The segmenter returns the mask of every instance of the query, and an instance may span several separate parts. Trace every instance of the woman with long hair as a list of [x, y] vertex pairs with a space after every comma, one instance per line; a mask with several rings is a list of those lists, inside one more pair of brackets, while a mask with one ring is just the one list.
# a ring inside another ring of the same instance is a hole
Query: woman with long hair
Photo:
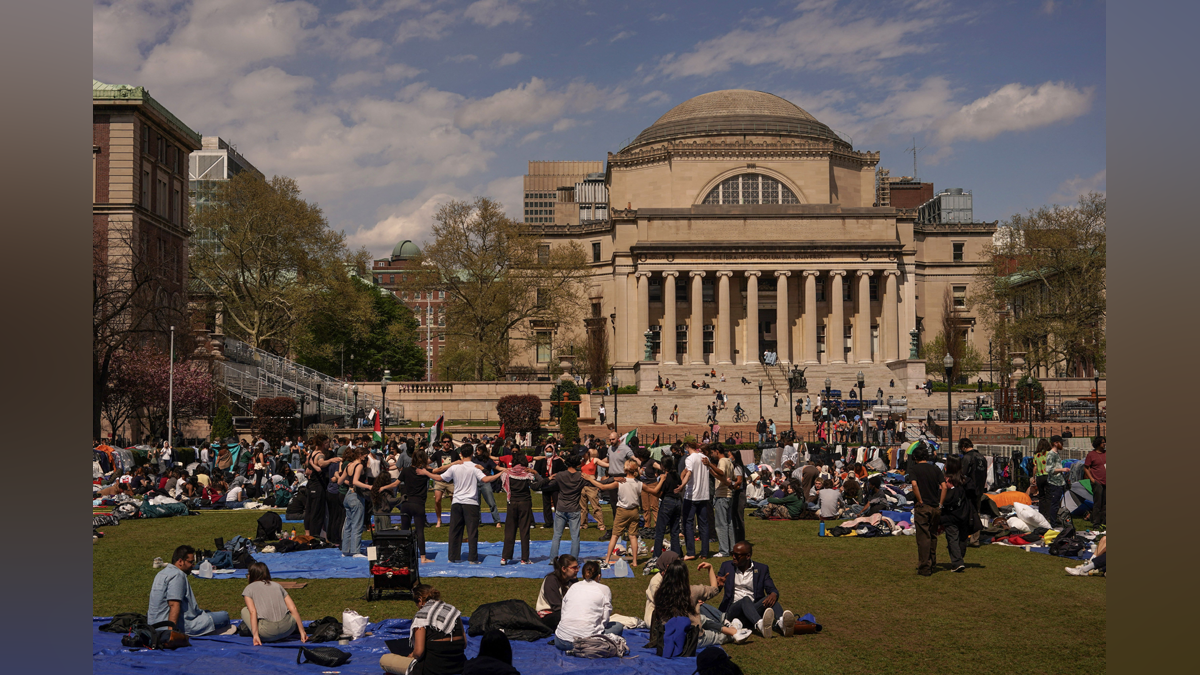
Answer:
[[966, 495], [964, 478], [962, 474], [962, 463], [960, 458], [952, 456], [948, 458], [945, 464], [945, 482], [942, 488], [940, 499], [941, 516], [940, 523], [944, 529], [952, 570], [959, 573], [965, 572], [964, 556], [968, 539], [972, 533], [981, 529], [981, 524], [973, 503]]
[[274, 642], [284, 639], [298, 631], [302, 642], [306, 642], [307, 638], [302, 620], [292, 599], [285, 589], [277, 583], [272, 581], [268, 566], [261, 562], [254, 562], [248, 566], [248, 583], [242, 593], [246, 606], [241, 611], [242, 622], [250, 627], [254, 646], [260, 646], [265, 642]]
[[412, 463], [400, 472], [400, 481], [404, 501], [400, 504], [401, 516], [401, 529], [408, 530], [415, 527], [416, 541], [421, 563], [432, 563], [427, 556], [424, 530], [427, 522], [426, 505], [430, 479], [437, 475], [427, 470], [428, 456], [424, 449], [416, 449], [412, 457]]
[[414, 601], [418, 609], [411, 625], [408, 654], [386, 654], [380, 658], [380, 665], [385, 672], [397, 675], [447, 675], [461, 673], [466, 663], [465, 653], [467, 644], [461, 614], [456, 608], [442, 601], [439, 590], [425, 584], [418, 584], [412, 591]]
[[554, 570], [544, 578], [535, 605], [535, 610], [544, 624], [553, 631], [561, 620], [562, 601], [570, 586], [576, 582], [579, 569], [578, 559], [569, 554], [562, 554], [553, 561]]
[[561, 617], [555, 630], [554, 644], [560, 651], [570, 651], [578, 639], [605, 634], [622, 635], [624, 625], [609, 620], [612, 613], [612, 591], [600, 581], [601, 569], [597, 561], [593, 560], [585, 563], [582, 570], [582, 579], [572, 585], [563, 596], [562, 602]]
[[746, 487], [748, 472], [742, 460], [741, 453], [730, 445], [726, 445], [722, 451], [732, 461], [733, 469], [730, 484], [732, 499], [732, 509], [731, 518], [733, 530], [733, 543], [745, 540], [745, 527], [744, 514], [746, 506]]
[[521, 540], [521, 564], [531, 564], [530, 555], [530, 531], [533, 525], [532, 492], [541, 488], [545, 481], [536, 473], [528, 470], [528, 459], [523, 453], [513, 456], [511, 468], [501, 480], [506, 496], [507, 510], [504, 526], [504, 540], [500, 565], [507, 565], [513, 556], [516, 538], [519, 532]]
[[[596, 520], [597, 526], [601, 533], [606, 531], [600, 503], [599, 488], [589, 483], [585, 483], [581, 493], [580, 504], [583, 519], [581, 525], [584, 530], [587, 526], [586, 518], [589, 514]], [[599, 458], [597, 445], [594, 441], [588, 449], [585, 462], [580, 467], [581, 473], [587, 478], [596, 479]]]
[[664, 532], [670, 537], [669, 549], [682, 556], [682, 545], [680, 539], [682, 535], [682, 502], [678, 490], [682, 485], [676, 469], [676, 456], [664, 454], [660, 462], [663, 469], [655, 486], [643, 485], [643, 491], [651, 493], [659, 498], [659, 503], [652, 556], [656, 558], [662, 553]]
[[693, 625], [702, 629], [697, 652], [708, 646], [743, 641], [751, 637], [751, 630], [740, 626], [740, 622], [725, 627], [721, 613], [704, 602], [721, 592], [725, 580], [718, 580], [710, 563], [705, 562], [698, 564], [698, 570], [708, 570], [710, 585], [690, 585], [688, 566], [681, 560], [675, 560], [662, 571], [662, 579], [654, 595], [654, 608], [651, 625], [651, 633], [656, 635], [659, 627], [664, 626], [671, 619], [678, 617], [687, 617]]

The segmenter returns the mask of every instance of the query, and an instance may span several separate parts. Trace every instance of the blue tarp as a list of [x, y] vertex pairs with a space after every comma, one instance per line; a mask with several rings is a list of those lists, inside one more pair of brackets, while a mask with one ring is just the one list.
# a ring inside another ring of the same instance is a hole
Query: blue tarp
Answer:
[[[494, 519], [489, 511], [480, 514], [481, 518], [481, 523], [487, 525], [493, 525], [498, 521]], [[540, 524], [544, 523], [544, 515], [540, 510], [532, 514], [534, 522]], [[427, 525], [432, 526], [436, 521], [436, 514], [429, 512], [427, 514]], [[449, 509], [443, 513], [443, 527], [448, 526], [449, 520]], [[392, 514], [393, 523], [400, 524], [402, 517], [398, 514]], [[295, 520], [284, 518], [284, 522], [293, 523], [303, 523], [303, 518]], [[505, 519], [505, 515], [502, 510], [499, 515], [499, 522], [503, 523]], [[595, 523], [594, 519], [589, 519], [589, 522]]]
[[[122, 635], [97, 631], [98, 626], [107, 622], [110, 618], [93, 618], [93, 675], [121, 675], [152, 672], [158, 675], [196, 675], [201, 672], [254, 675], [337, 672], [343, 675], [377, 675], [382, 672], [378, 659], [388, 651], [384, 640], [408, 638], [410, 621], [406, 619], [388, 619], [368, 626], [369, 635], [345, 645], [321, 643], [308, 646], [332, 646], [352, 654], [350, 661], [332, 670], [312, 664], [296, 665], [296, 659], [300, 643], [297, 639], [255, 647], [249, 637], [243, 638], [235, 635], [190, 638], [193, 646], [172, 651], [129, 650], [121, 645]], [[624, 634], [631, 652], [623, 659], [585, 659], [568, 656], [549, 643], [549, 639], [532, 642], [512, 641], [513, 665], [524, 675], [547, 675], [572, 672], [605, 675], [691, 675], [696, 669], [696, 658], [665, 659], [642, 647], [649, 637], [646, 630], [626, 630]], [[467, 656], [472, 659], [478, 652], [480, 637], [468, 637]]]
[[881, 512], [883, 516], [890, 519], [895, 522], [906, 521], [911, 523], [913, 517], [911, 512], [901, 511], [895, 511], [885, 510]]
[[[444, 542], [427, 542], [427, 553], [434, 563], [420, 565], [419, 573], [422, 578], [448, 577], [495, 577], [540, 579], [550, 572], [550, 540], [530, 541], [531, 565], [512, 564], [500, 566], [503, 542], [479, 542], [478, 554], [482, 564], [474, 565], [466, 562], [467, 544], [462, 545], [462, 563], [450, 563], [447, 559], [448, 544]], [[273, 578], [284, 579], [369, 578], [369, 570], [366, 558], [344, 557], [337, 548], [285, 553], [256, 553], [252, 556], [269, 567]], [[581, 559], [603, 559], [607, 549], [607, 542], [580, 541]], [[231, 574], [217, 574], [214, 579], [246, 578], [247, 570], [237, 570]], [[570, 553], [571, 544], [568, 536], [560, 545], [559, 553]], [[602, 570], [602, 578], [614, 578], [614, 570]], [[520, 556], [520, 541], [514, 547], [515, 556]], [[367, 542], [363, 542], [361, 550], [365, 554]]]

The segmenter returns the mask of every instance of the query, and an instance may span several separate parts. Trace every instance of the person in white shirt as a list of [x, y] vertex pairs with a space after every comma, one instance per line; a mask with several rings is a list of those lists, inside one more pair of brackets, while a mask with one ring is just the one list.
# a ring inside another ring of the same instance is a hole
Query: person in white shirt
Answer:
[[480, 564], [477, 553], [478, 543], [478, 527], [480, 519], [478, 483], [495, 481], [503, 477], [507, 470], [506, 468], [491, 476], [486, 476], [481, 469], [470, 460], [474, 453], [474, 446], [464, 443], [459, 450], [461, 459], [450, 465], [436, 470], [435, 473], [440, 473], [442, 480], [454, 486], [449, 527], [448, 561], [452, 563], [461, 562], [461, 553], [464, 528], [468, 539], [468, 561], [472, 564]]
[[680, 476], [683, 501], [683, 534], [686, 553], [684, 561], [696, 559], [695, 548], [694, 518], [698, 518], [701, 542], [700, 558], [710, 558], [710, 541], [709, 536], [712, 513], [709, 480], [710, 473], [720, 479], [725, 475], [711, 463], [709, 459], [702, 451], [699, 442], [692, 441], [687, 444], [689, 453], [684, 463], [684, 468]]
[[619, 635], [623, 633], [623, 625], [609, 620], [612, 613], [612, 591], [600, 581], [601, 569], [598, 561], [589, 561], [582, 567], [582, 579], [571, 585], [562, 602], [561, 618], [555, 632], [554, 645], [563, 652], [573, 649], [574, 641], [586, 637], [598, 636], [604, 633]]

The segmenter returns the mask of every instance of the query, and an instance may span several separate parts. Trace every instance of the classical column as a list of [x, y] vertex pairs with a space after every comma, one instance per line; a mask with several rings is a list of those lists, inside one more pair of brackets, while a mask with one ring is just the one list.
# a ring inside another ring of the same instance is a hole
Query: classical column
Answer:
[[758, 356], [759, 350], [759, 308], [758, 285], [759, 271], [746, 271], [747, 283], [747, 314], [744, 364], [755, 364], [759, 362]]
[[871, 348], [871, 321], [869, 283], [870, 278], [873, 274], [873, 270], [858, 270], [857, 274], [858, 282], [858, 304], [856, 322], [854, 351], [857, 363], [872, 363]]
[[626, 295], [629, 306], [628, 318], [625, 324], [627, 358], [631, 362], [637, 362], [642, 360], [644, 351], [643, 347], [644, 339], [638, 329], [640, 321], [641, 310], [639, 306], [638, 283], [637, 272], [631, 271], [627, 276], [627, 288]]
[[[817, 330], [817, 303], [816, 289], [817, 277], [820, 273], [814, 270], [803, 271], [804, 297], [802, 311], [802, 318], [804, 334], [804, 364], [819, 364], [818, 355]], [[828, 363], [828, 352], [826, 360]]]
[[847, 272], [843, 270], [834, 270], [829, 272], [829, 282], [828, 296], [831, 308], [830, 321], [826, 336], [826, 345], [830, 364], [845, 363], [845, 344], [844, 329], [845, 325], [844, 312], [843, 278]]
[[607, 326], [605, 330], [612, 330], [611, 335], [607, 335], [605, 339], [612, 339], [613, 363], [623, 363], [628, 361], [625, 345], [625, 337], [627, 333], [625, 329], [625, 322], [631, 319], [628, 310], [627, 284], [626, 279], [627, 273], [617, 269], [614, 273], [613, 279], [614, 295], [614, 306], [612, 311], [615, 315], [614, 326]]
[[693, 364], [704, 364], [703, 345], [703, 290], [702, 280], [705, 275], [704, 271], [691, 271], [690, 275], [692, 279], [691, 306], [691, 321], [688, 333], [688, 360]]
[[777, 279], [776, 310], [777, 323], [776, 327], [778, 362], [785, 365], [790, 363], [790, 328], [788, 283], [791, 272], [787, 271], [776, 271], [774, 274]]
[[637, 330], [638, 360], [643, 360], [645, 355], [645, 334], [649, 329], [649, 285], [651, 273], [647, 271], [640, 271], [636, 273], [638, 289], [638, 321]]
[[718, 312], [716, 329], [717, 333], [715, 343], [718, 364], [725, 365], [731, 364], [730, 333], [730, 309], [729, 280], [733, 273], [732, 271], [718, 271], [716, 274], [718, 278]]
[[900, 343], [899, 336], [898, 311], [898, 298], [897, 281], [900, 274], [898, 270], [888, 270], [884, 272], [885, 288], [882, 305], [882, 321], [880, 338], [882, 355], [884, 362], [899, 359], [898, 347]]
[[676, 345], [676, 284], [677, 271], [663, 271], [663, 295], [664, 311], [663, 324], [660, 331], [661, 347], [661, 364], [677, 364]]

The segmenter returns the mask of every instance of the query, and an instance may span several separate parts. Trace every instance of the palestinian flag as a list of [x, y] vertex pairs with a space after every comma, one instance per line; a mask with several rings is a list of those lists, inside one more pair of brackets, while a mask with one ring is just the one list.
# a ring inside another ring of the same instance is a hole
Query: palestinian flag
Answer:
[[373, 429], [373, 440], [382, 445], [384, 439], [383, 436], [381, 424], [381, 420], [382, 416], [374, 409], [372, 409], [370, 414], [374, 424]]
[[637, 429], [636, 427], [630, 431], [619, 439], [618, 445], [622, 444], [629, 445], [631, 448], [630, 442], [633, 438], [637, 436]]
[[441, 436], [444, 431], [444, 414], [438, 418], [431, 428], [429, 434], [429, 445], [431, 449], [435, 444], [439, 442]]

